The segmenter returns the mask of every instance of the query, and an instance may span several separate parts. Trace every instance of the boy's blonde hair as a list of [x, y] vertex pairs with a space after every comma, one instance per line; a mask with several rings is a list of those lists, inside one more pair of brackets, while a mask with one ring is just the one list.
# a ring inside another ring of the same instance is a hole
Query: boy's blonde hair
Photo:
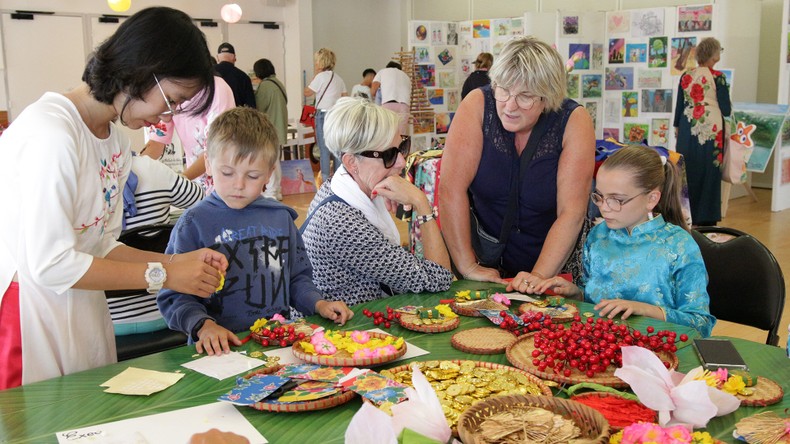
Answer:
[[273, 168], [279, 157], [279, 139], [274, 127], [265, 114], [255, 109], [247, 107], [237, 107], [221, 113], [210, 125], [206, 145], [206, 152], [209, 159], [214, 159], [229, 149], [235, 149], [234, 163], [247, 159], [253, 161], [262, 155], [269, 168]]

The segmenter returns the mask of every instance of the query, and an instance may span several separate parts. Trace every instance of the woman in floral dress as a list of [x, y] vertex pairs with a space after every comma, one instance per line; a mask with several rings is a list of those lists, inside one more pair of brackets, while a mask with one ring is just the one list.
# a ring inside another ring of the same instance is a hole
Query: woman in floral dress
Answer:
[[692, 222], [696, 225], [715, 225], [721, 218], [721, 177], [720, 166], [723, 154], [724, 116], [729, 116], [731, 112], [731, 103], [727, 81], [722, 72], [714, 70], [713, 66], [719, 61], [722, 50], [719, 41], [714, 38], [704, 38], [696, 48], [696, 58], [699, 66], [686, 72], [681, 76], [675, 112], [674, 125], [676, 129], [677, 151], [685, 157]]

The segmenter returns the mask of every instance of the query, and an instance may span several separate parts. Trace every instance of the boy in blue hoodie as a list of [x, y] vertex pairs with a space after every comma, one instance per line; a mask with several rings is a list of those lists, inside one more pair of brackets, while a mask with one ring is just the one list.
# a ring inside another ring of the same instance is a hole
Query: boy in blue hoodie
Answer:
[[207, 299], [163, 289], [157, 296], [157, 303], [169, 327], [187, 334], [199, 353], [206, 351], [208, 355], [230, 352], [230, 345], [242, 345], [235, 333], [246, 330], [259, 318], [270, 318], [277, 313], [289, 318], [291, 306], [306, 315], [317, 313], [342, 325], [354, 315], [343, 302], [324, 300], [312, 281], [312, 268], [305, 251], [302, 239], [294, 223], [297, 213], [288, 206], [260, 196], [278, 159], [277, 149], [278, 141], [276, 131], [265, 115], [254, 109], [239, 107], [225, 112], [215, 119], [209, 129], [206, 151], [206, 173], [213, 178], [214, 191], [204, 200], [185, 212], [175, 225], [167, 250], [171, 254], [207, 247], [225, 253], [229, 263], [223, 287]]

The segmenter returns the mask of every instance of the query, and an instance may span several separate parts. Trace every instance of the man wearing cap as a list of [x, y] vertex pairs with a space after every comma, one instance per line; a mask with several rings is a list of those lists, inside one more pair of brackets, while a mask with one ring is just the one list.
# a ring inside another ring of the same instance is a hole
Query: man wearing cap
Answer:
[[218, 63], [215, 67], [216, 71], [226, 82], [232, 88], [236, 106], [247, 106], [252, 108], [256, 108], [255, 98], [251, 80], [249, 75], [235, 66], [236, 58], [234, 46], [226, 42], [219, 45], [217, 57]]

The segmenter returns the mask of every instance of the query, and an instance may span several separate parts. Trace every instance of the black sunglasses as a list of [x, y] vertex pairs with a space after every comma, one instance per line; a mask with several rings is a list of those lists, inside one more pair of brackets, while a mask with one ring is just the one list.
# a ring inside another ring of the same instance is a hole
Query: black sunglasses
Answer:
[[389, 168], [393, 167], [397, 160], [398, 154], [404, 155], [404, 159], [410, 152], [411, 144], [411, 140], [409, 136], [402, 136], [403, 138], [398, 147], [392, 147], [382, 151], [364, 151], [359, 153], [359, 155], [364, 157], [382, 159], [385, 168], [389, 169]]

